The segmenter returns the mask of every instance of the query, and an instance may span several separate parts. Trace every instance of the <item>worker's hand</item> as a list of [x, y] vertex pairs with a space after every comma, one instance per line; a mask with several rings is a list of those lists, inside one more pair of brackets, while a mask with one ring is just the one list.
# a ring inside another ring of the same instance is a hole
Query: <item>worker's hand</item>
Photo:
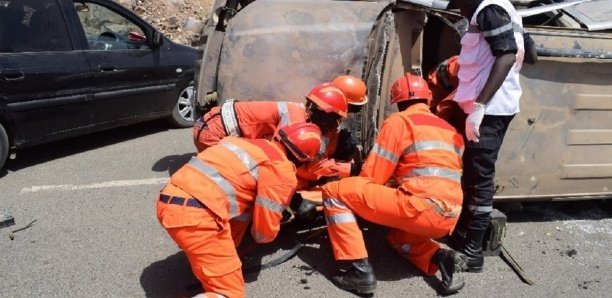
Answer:
[[469, 141], [472, 141], [478, 143], [480, 134], [479, 133], [479, 128], [483, 119], [486, 107], [485, 105], [477, 102], [475, 102], [471, 111], [466, 119], [465, 127], [465, 131], [466, 137]]
[[309, 200], [304, 199], [297, 191], [294, 195], [290, 204], [290, 208], [295, 212], [296, 218], [301, 219], [311, 219], [315, 217], [317, 204]]

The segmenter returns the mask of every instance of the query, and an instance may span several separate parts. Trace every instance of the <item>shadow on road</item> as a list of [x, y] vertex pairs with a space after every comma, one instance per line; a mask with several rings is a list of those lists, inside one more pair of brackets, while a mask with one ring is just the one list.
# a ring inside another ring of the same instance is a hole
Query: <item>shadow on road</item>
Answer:
[[56, 159], [80, 153], [137, 138], [171, 129], [171, 125], [165, 120], [161, 119], [100, 132], [74, 138], [49, 143], [37, 146], [22, 149], [17, 152], [17, 157], [13, 160], [9, 159], [6, 164], [5, 171], [0, 173], [0, 177], [6, 175], [10, 171], [17, 171], [34, 165], [44, 163]]
[[181, 155], [175, 155], [167, 156], [163, 158], [158, 161], [153, 165], [152, 170], [156, 172], [162, 172], [167, 171], [169, 176], [171, 176], [194, 156], [197, 154], [193, 153], [186, 153]]
[[589, 200], [587, 201], [555, 202], [540, 202], [515, 204], [501, 204], [494, 206], [505, 214], [508, 222], [540, 222], [564, 220], [596, 220], [612, 218], [612, 200]]
[[[402, 258], [389, 247], [386, 241], [386, 228], [360, 220], [360, 223], [372, 265], [378, 280], [385, 281], [394, 281], [417, 277], [421, 278], [421, 273], [406, 260]], [[332, 252], [331, 245], [324, 227], [322, 233], [318, 236], [306, 241], [306, 245], [299, 250], [296, 256], [306, 264], [292, 269], [301, 271], [304, 275], [302, 279], [304, 286], [308, 288], [308, 277], [314, 274], [319, 274], [328, 279], [334, 274], [337, 268]], [[296, 223], [283, 227], [275, 242], [271, 244], [258, 246], [246, 255], [243, 259], [243, 270], [248, 270], [249, 267], [261, 265], [263, 260], [268, 262], [281, 256], [293, 248], [309, 234], [309, 226]], [[245, 274], [245, 281], [251, 282], [256, 280], [259, 272]], [[316, 222], [315, 227], [321, 227], [325, 222]], [[288, 266], [286, 263], [277, 266]]]
[[191, 297], [201, 292], [201, 288], [198, 281], [193, 275], [185, 254], [181, 251], [163, 260], [158, 261], [150, 265], [143, 270], [140, 279], [140, 283], [147, 297], [161, 298], [170, 297]]

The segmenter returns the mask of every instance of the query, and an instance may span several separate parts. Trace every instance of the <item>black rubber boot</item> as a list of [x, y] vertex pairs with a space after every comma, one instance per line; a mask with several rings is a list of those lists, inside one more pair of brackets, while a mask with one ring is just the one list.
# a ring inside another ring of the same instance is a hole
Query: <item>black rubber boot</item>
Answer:
[[377, 281], [372, 268], [367, 258], [351, 261], [350, 260], [349, 268], [345, 270], [341, 270], [333, 276], [331, 279], [335, 285], [342, 289], [355, 292], [361, 294], [371, 294], [375, 290]]
[[457, 292], [464, 287], [465, 283], [464, 279], [460, 272], [465, 270], [467, 267], [466, 261], [466, 256], [453, 250], [445, 249], [439, 249], [434, 256], [432, 260], [438, 267], [442, 278], [442, 283], [440, 289], [437, 291], [442, 295], [448, 295]]
[[483, 242], [486, 230], [474, 229], [472, 228], [467, 231], [464, 247], [462, 251], [467, 258], [467, 271], [472, 272], [479, 273], [483, 271], [484, 259], [483, 251], [482, 250]]

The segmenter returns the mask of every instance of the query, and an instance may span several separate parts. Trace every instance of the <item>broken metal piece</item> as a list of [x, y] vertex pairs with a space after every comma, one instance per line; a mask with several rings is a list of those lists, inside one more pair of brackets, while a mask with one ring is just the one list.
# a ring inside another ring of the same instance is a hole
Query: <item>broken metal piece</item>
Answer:
[[13, 216], [7, 215], [0, 215], [0, 229], [3, 228], [9, 227], [15, 224], [15, 221]]
[[522, 268], [514, 259], [503, 245], [501, 247], [501, 258], [508, 264], [524, 283], [531, 285], [532, 285], [536, 284], [529, 278], [528, 278], [526, 274]]
[[29, 228], [32, 227], [37, 220], [38, 219], [36, 219], [32, 221], [27, 225], [23, 227], [13, 230], [9, 233], [9, 238], [12, 240], [14, 240], [14, 233], [16, 233], [18, 232]]

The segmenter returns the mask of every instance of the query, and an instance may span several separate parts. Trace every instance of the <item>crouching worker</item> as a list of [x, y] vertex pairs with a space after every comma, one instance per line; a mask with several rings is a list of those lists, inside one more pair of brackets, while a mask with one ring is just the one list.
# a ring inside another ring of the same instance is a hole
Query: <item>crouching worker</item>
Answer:
[[[420, 77], [408, 73], [394, 82], [391, 92], [391, 103], [397, 103], [400, 112], [393, 114], [383, 124], [374, 146], [365, 162], [359, 177], [351, 177], [323, 185], [324, 210], [334, 256], [341, 268], [331, 279], [339, 288], [366, 294], [375, 292], [376, 279], [369, 261], [363, 237], [356, 220], [355, 215], [371, 222], [391, 228], [387, 240], [391, 246], [427, 275], [434, 275], [439, 269], [442, 277], [441, 294], [449, 294], [460, 290], [464, 285], [463, 277], [458, 274], [465, 266], [465, 256], [445, 248], [433, 240], [449, 235], [454, 229], [462, 207], [461, 172], [461, 155], [464, 149], [463, 137], [450, 125], [430, 112], [428, 104], [432, 97], [425, 81]], [[399, 186], [389, 187], [385, 185], [392, 177]]]
[[235, 248], [244, 234], [249, 222], [252, 221], [250, 233], [257, 243], [267, 243], [274, 240], [280, 228], [282, 213], [289, 204], [297, 185], [296, 166], [312, 160], [321, 145], [321, 134], [319, 128], [313, 124], [301, 122], [292, 124], [277, 131], [271, 141], [260, 139], [245, 139], [230, 137], [200, 153], [172, 175], [169, 182], [162, 190], [157, 201], [157, 216], [159, 221], [171, 237], [186, 254], [194, 274], [201, 283], [207, 297], [245, 297], [244, 282], [241, 270], [242, 265]]

